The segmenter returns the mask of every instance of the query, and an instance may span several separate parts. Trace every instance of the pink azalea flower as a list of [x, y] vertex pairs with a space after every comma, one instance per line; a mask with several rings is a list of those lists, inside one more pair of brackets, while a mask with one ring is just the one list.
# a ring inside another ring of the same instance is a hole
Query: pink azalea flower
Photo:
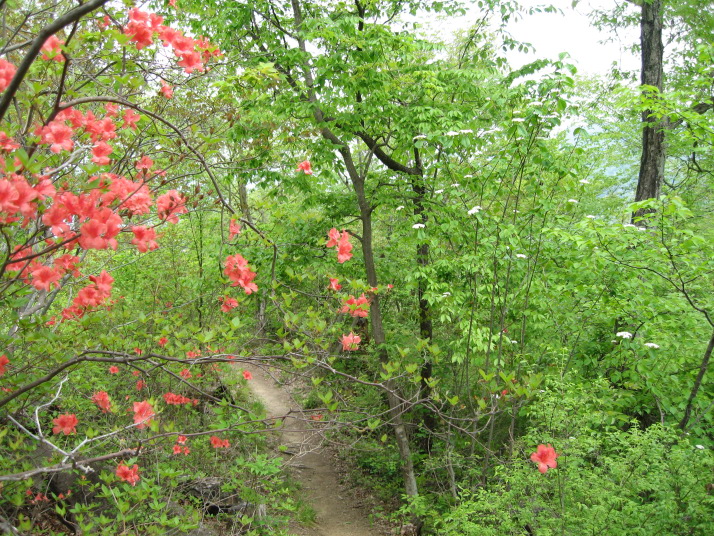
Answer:
[[339, 284], [339, 279], [335, 278], [329, 278], [330, 284], [329, 282], [328, 289], [330, 290], [339, 291], [342, 287], [343, 286]]
[[0, 58], [0, 93], [4, 91], [9, 85], [14, 76], [16, 71], [16, 67], [12, 64], [7, 61], [3, 58]]
[[311, 168], [311, 163], [307, 160], [304, 161], [299, 163], [297, 167], [298, 170], [302, 170], [306, 175], [310, 175], [314, 174]]
[[149, 402], [145, 400], [141, 402], [133, 402], [134, 419], [134, 423], [138, 425], [137, 428], [141, 429], [146, 427], [150, 424], [152, 419], [155, 415], [153, 408]]
[[538, 464], [538, 470], [542, 473], [546, 473], [549, 468], [556, 468], [557, 464], [556, 459], [559, 455], [550, 444], [546, 445], [541, 444], [537, 446], [537, 451], [531, 454], [530, 458], [533, 462]]
[[166, 83], [162, 81], [161, 92], [167, 99], [171, 99], [173, 96], [173, 87]]
[[230, 447], [230, 445], [229, 440], [223, 440], [216, 436], [211, 436], [210, 440], [212, 447], [216, 449], [219, 448], [226, 448]]
[[241, 230], [241, 228], [239, 223], [235, 218], [230, 220], [229, 227], [229, 240], [232, 240], [236, 235], [240, 234]]
[[352, 255], [351, 251], [353, 248], [352, 244], [349, 243], [349, 235], [347, 231], [343, 231], [340, 240], [338, 244], [338, 263], [343, 263], [350, 259], [351, 259]]
[[76, 433], [76, 428], [78, 421], [76, 414], [63, 414], [56, 418], [52, 421], [55, 425], [52, 430], [54, 434], [64, 433], [64, 435], [68, 435]]
[[351, 351], [358, 350], [360, 346], [358, 346], [361, 341], [361, 337], [351, 332], [349, 335], [343, 335], [341, 339], [342, 347], [343, 351]]
[[123, 463], [120, 463], [116, 470], [116, 476], [125, 481], [129, 483], [134, 487], [139, 480], [138, 465], [134, 464], [131, 468], [127, 466]]

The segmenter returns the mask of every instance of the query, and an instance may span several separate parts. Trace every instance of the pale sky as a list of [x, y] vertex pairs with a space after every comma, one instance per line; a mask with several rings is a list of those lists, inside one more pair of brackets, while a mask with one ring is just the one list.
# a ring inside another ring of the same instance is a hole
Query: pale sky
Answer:
[[[531, 43], [535, 49], [534, 53], [525, 54], [513, 51], [506, 53], [511, 65], [516, 68], [540, 58], [556, 60], [561, 52], [568, 52], [571, 57], [568, 61], [576, 65], [580, 74], [584, 75], [605, 74], [609, 73], [614, 62], [623, 70], [639, 70], [639, 59], [624, 49], [639, 41], [639, 28], [632, 28], [619, 33], [624, 42], [617, 42], [600, 43], [611, 36], [599, 31], [590, 24], [588, 15], [594, 8], [609, 9], [615, 6], [617, 0], [581, 0], [577, 8], [573, 10], [571, 0], [519, 0], [526, 8], [549, 3], [562, 10], [563, 14], [543, 13], [523, 16], [521, 20], [509, 23], [507, 29], [515, 40]], [[419, 20], [426, 29], [444, 38], [445, 33], [450, 33], [467, 28], [474, 20], [474, 16], [469, 14], [459, 19], [451, 19]]]
[[[609, 9], [615, 5], [615, 0], [582, 0], [575, 10], [571, 6], [571, 0], [552, 0], [552, 4], [561, 9], [563, 14], [553, 14], [543, 13], [525, 16], [522, 20], [509, 24], [508, 28], [513, 37], [519, 40], [529, 42], [537, 49], [535, 54], [526, 55], [516, 52], [507, 54], [512, 64], [518, 66], [537, 58], [556, 59], [561, 52], [568, 52], [581, 74], [607, 74], [615, 61], [621, 70], [639, 70], [641, 61], [623, 48], [639, 41], [639, 28], [632, 28], [620, 33], [625, 42], [616, 42], [600, 43], [611, 36], [599, 31], [591, 25], [588, 16], [593, 8]], [[524, 5], [529, 6], [544, 4], [542, 0], [521, 0]]]

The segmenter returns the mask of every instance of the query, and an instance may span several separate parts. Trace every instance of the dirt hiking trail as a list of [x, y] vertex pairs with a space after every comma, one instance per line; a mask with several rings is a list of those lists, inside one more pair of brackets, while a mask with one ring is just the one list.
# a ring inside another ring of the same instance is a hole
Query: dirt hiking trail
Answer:
[[298, 405], [286, 390], [278, 385], [268, 373], [256, 367], [247, 367], [254, 377], [248, 382], [253, 394], [264, 403], [268, 418], [289, 415], [284, 421], [280, 432], [280, 444], [288, 448], [284, 458], [294, 478], [301, 483], [302, 488], [300, 492], [316, 512], [316, 524], [309, 527], [291, 527], [290, 534], [297, 536], [378, 536], [386, 533], [380, 528], [369, 521], [369, 512], [365, 501], [358, 498], [343, 485], [336, 467], [335, 458], [331, 452], [321, 447], [319, 434], [310, 428]]

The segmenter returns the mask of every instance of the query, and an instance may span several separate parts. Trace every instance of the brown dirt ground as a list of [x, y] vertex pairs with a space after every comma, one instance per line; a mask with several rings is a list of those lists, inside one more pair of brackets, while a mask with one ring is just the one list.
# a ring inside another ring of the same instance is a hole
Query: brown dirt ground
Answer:
[[315, 525], [307, 527], [295, 524], [290, 526], [290, 532], [296, 536], [375, 536], [389, 534], [384, 527], [378, 526], [370, 520], [370, 506], [368, 498], [358, 496], [354, 489], [348, 489], [340, 472], [335, 454], [320, 444], [320, 436], [308, 423], [299, 406], [285, 388], [278, 385], [267, 371], [254, 367], [248, 367], [253, 376], [249, 384], [255, 396], [262, 401], [269, 417], [281, 417], [287, 415], [280, 430], [279, 444], [286, 446], [285, 462], [294, 478], [301, 483], [301, 493], [317, 514]]

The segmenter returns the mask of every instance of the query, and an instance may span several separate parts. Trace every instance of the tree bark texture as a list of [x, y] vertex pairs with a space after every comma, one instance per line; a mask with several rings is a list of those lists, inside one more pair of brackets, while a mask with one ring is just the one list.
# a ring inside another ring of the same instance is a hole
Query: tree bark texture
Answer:
[[[404, 403], [397, 395], [398, 389], [394, 381], [390, 379], [385, 383], [389, 408], [389, 415], [394, 432], [402, 463], [402, 473], [407, 496], [416, 498], [419, 494], [415, 474], [408, 434], [402, 416], [405, 409]], [[362, 247], [367, 281], [370, 286], [378, 287], [375, 259], [372, 244], [372, 228], [371, 209], [365, 197], [364, 184], [362, 177], [355, 176], [352, 181], [358, 200], [362, 222]], [[389, 358], [383, 346], [386, 341], [382, 320], [379, 296], [374, 293], [370, 306], [370, 319], [372, 330], [372, 338], [375, 345], [383, 347], [378, 351], [381, 362], [388, 362]]]
[[679, 429], [685, 431], [691, 417], [694, 401], [702, 384], [705, 375], [708, 369], [712, 353], [714, 350], [714, 333], [713, 333], [706, 348], [699, 370], [698, 374], [687, 402], [684, 415], [679, 424]]
[[[643, 127], [641, 160], [635, 202], [659, 197], [661, 185], [663, 181], [665, 164], [664, 129], [660, 121], [652, 116], [653, 110], [646, 109], [642, 114]], [[651, 4], [643, 1], [641, 20], [641, 81], [642, 85], [652, 86], [661, 92], [663, 87], [663, 44], [662, 39], [663, 11], [662, 0], [652, 0]], [[641, 216], [638, 212], [635, 216]]]

